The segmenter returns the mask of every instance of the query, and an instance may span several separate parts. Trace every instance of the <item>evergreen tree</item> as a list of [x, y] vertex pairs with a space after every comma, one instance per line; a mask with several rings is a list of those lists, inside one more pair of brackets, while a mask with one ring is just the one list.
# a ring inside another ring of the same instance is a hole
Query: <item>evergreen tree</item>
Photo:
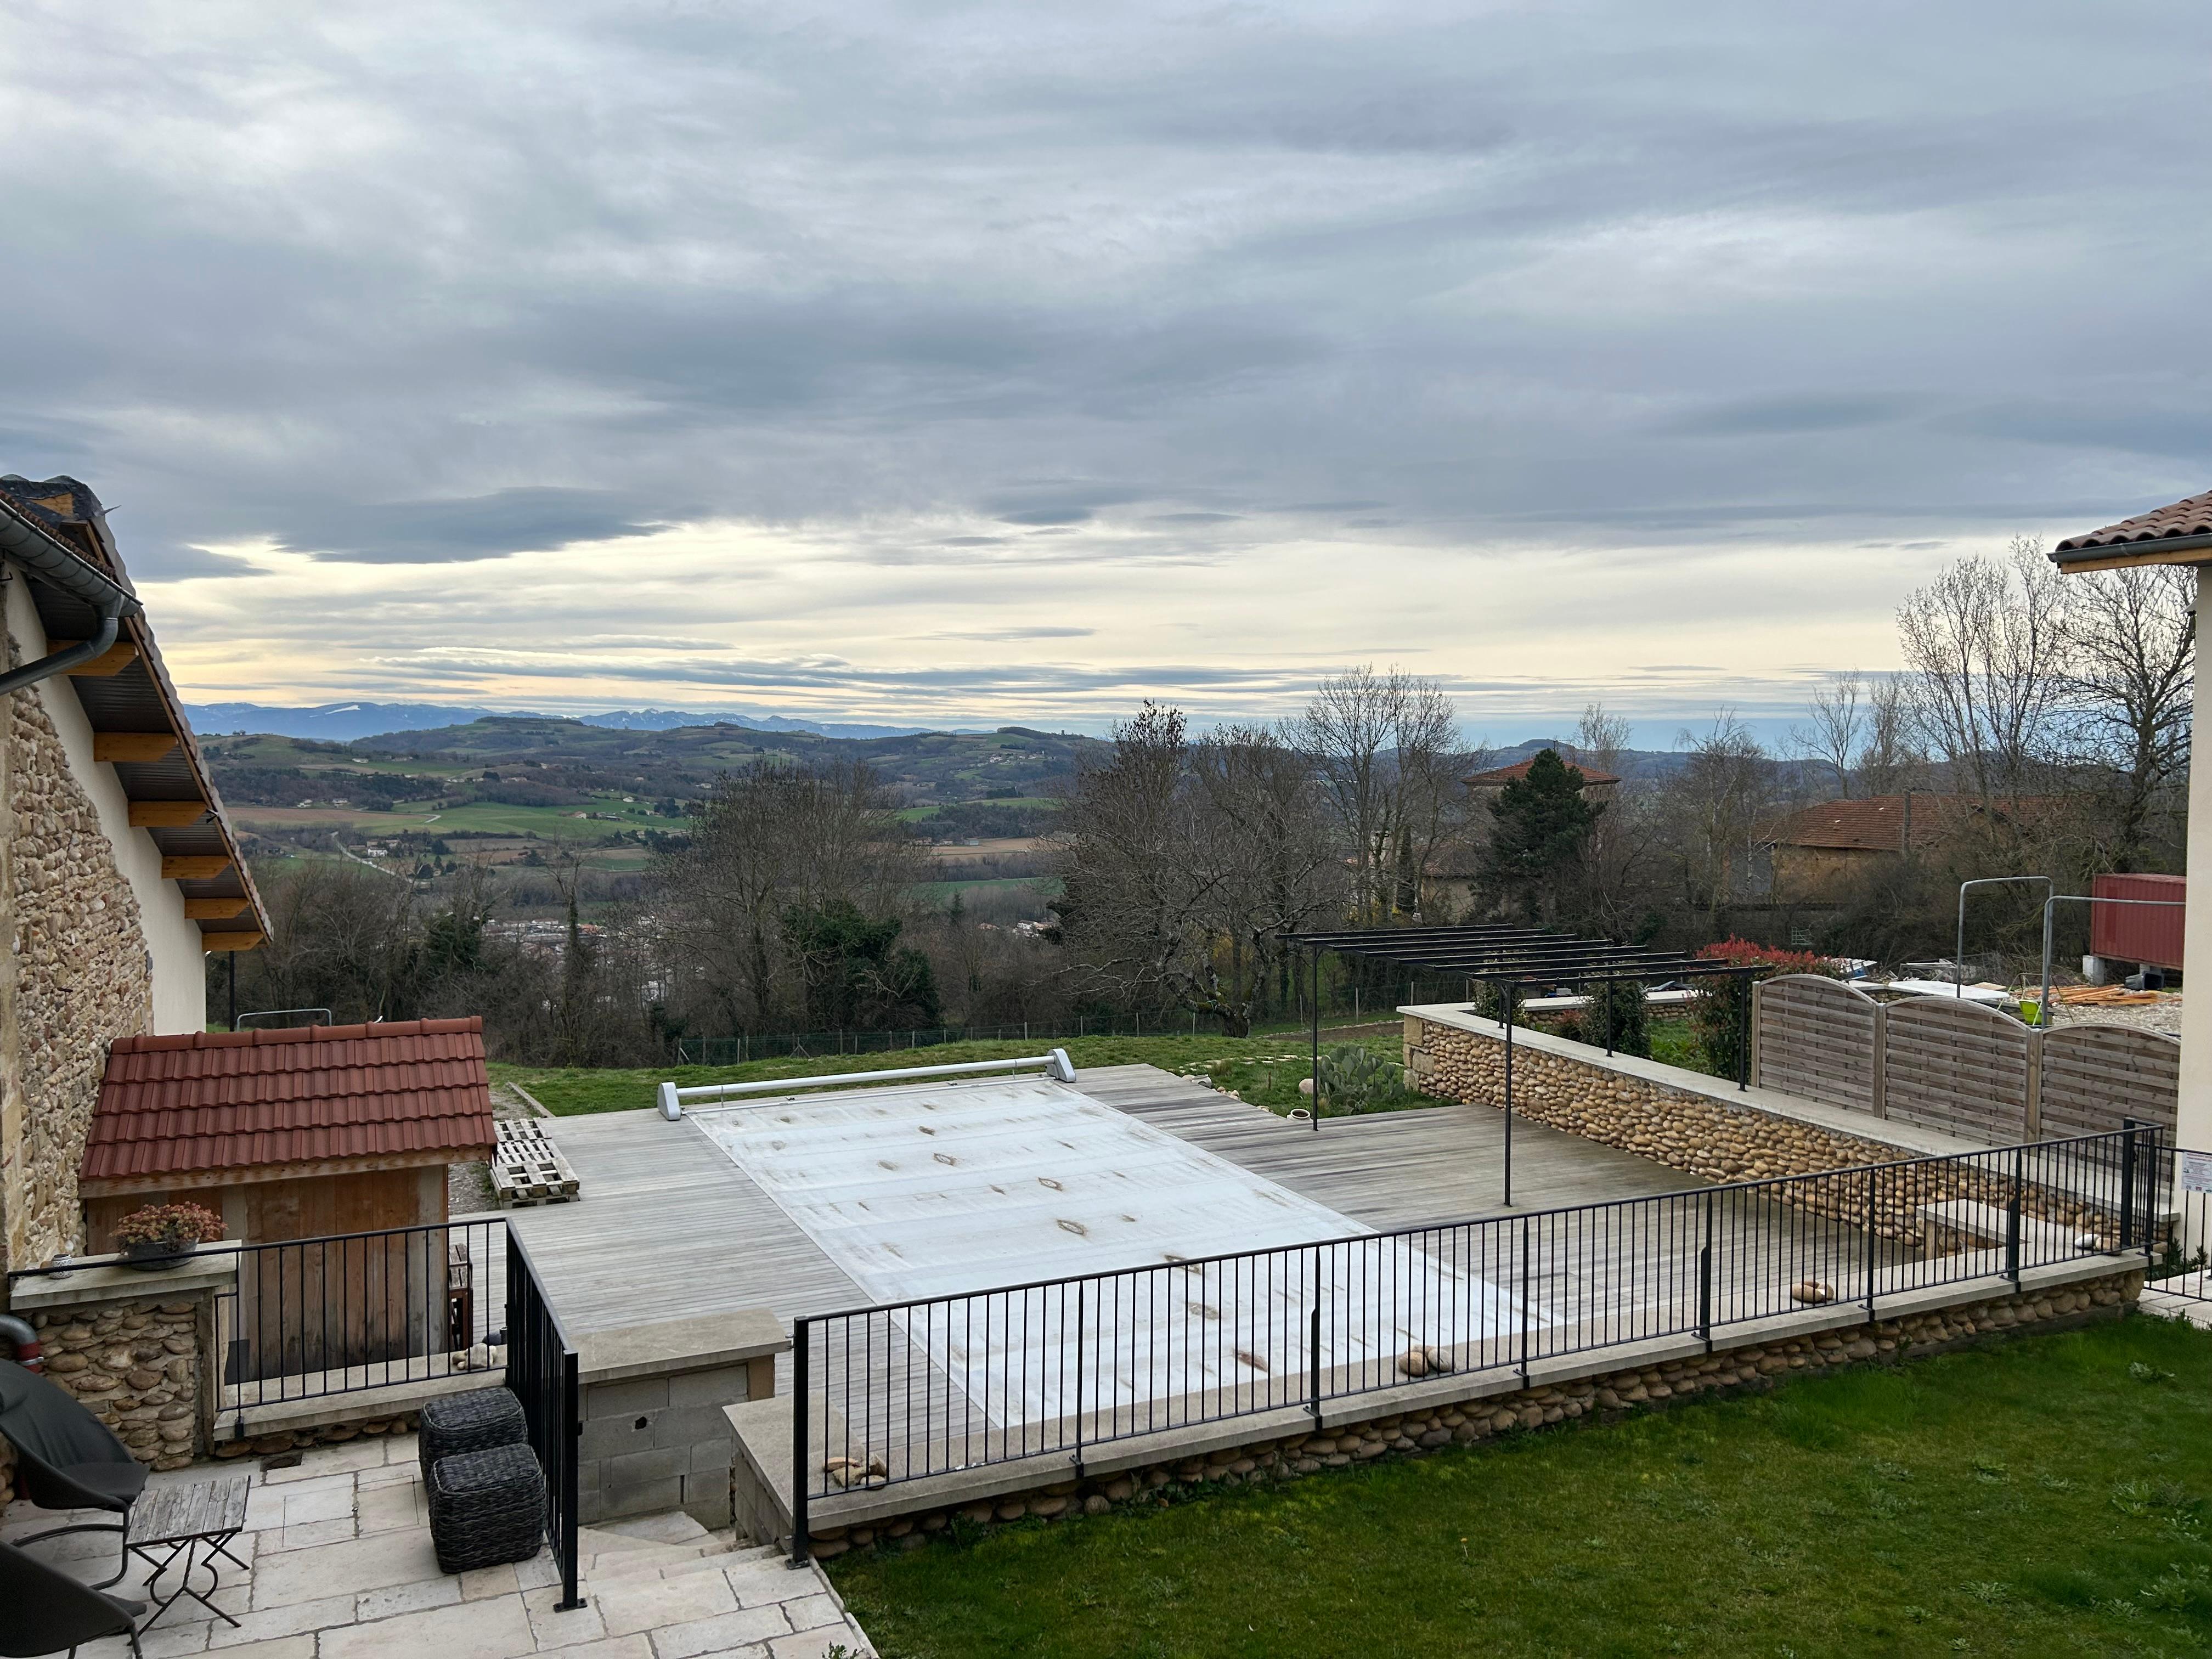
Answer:
[[1490, 836], [1481, 858], [1481, 883], [1486, 892], [1518, 915], [1535, 922], [1548, 923], [1558, 918], [1568, 883], [1578, 867], [1586, 838], [1603, 809], [1583, 799], [1583, 775], [1548, 747], [1535, 755], [1524, 775], [1504, 785], [1493, 807]]

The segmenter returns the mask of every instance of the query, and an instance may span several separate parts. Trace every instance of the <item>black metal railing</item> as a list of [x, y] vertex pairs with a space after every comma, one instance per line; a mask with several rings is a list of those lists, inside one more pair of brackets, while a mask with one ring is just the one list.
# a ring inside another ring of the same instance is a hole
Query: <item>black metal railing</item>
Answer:
[[505, 1312], [506, 1222], [493, 1215], [452, 1222], [240, 1246], [236, 1286], [216, 1297], [216, 1357], [220, 1370], [219, 1413], [240, 1436], [248, 1432], [246, 1416], [255, 1407], [417, 1382], [493, 1368]]
[[1516, 1372], [1565, 1356], [1677, 1337], [1705, 1340], [1733, 1326], [1830, 1304], [1860, 1304], [1871, 1319], [1881, 1297], [1954, 1284], [2018, 1282], [2026, 1270], [2092, 1256], [2152, 1258], [2171, 1232], [2166, 1142], [2148, 1128], [1300, 1243], [866, 1307], [794, 1322], [793, 1552], [805, 1553], [808, 1504], [847, 1492], [1029, 1457], [1063, 1456], [1080, 1473], [1087, 1449], [1109, 1442], [1273, 1410], [1302, 1409], [1318, 1420], [1327, 1403], [1455, 1374]]
[[532, 1447], [544, 1475], [547, 1495], [546, 1531], [560, 1570], [562, 1595], [555, 1610], [570, 1610], [585, 1605], [578, 1588], [580, 1388], [578, 1355], [557, 1316], [519, 1233], [507, 1234], [506, 1273], [507, 1346], [506, 1384], [521, 1402]]

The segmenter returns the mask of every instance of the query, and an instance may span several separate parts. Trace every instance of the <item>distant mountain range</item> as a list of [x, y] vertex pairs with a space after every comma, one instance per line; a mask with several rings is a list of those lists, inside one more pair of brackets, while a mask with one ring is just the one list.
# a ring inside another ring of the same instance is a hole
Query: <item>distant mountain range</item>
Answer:
[[185, 707], [196, 731], [204, 735], [253, 733], [335, 742], [466, 725], [489, 716], [520, 714], [540, 718], [575, 719], [584, 725], [623, 730], [659, 731], [724, 724], [763, 732], [802, 732], [826, 737], [864, 739], [908, 736], [941, 728], [795, 720], [778, 715], [757, 716], [715, 712], [664, 709], [619, 710], [581, 716], [431, 703], [351, 702], [301, 708], [230, 702]]

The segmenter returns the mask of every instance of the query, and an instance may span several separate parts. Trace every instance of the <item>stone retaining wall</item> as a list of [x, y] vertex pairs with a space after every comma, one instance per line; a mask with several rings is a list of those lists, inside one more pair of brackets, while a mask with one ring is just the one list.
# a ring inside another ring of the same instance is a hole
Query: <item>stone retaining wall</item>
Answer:
[[207, 1449], [202, 1382], [208, 1304], [204, 1297], [166, 1302], [151, 1297], [31, 1315], [43, 1348], [45, 1373], [100, 1417], [140, 1461], [160, 1471], [184, 1468]]
[[1633, 1411], [1735, 1389], [1769, 1388], [1778, 1379], [1863, 1363], [1890, 1362], [2027, 1327], [2054, 1328], [2120, 1313], [2140, 1296], [2143, 1280], [2139, 1270], [1809, 1334], [1720, 1347], [1714, 1352], [1441, 1406], [1382, 1414], [1353, 1425], [1261, 1441], [1091, 1480], [1065, 1479], [1026, 1492], [915, 1512], [868, 1525], [809, 1527], [812, 1553], [820, 1559], [874, 1545], [915, 1548], [955, 1522], [990, 1526], [1034, 1517], [1050, 1522], [1127, 1504], [1160, 1502], [1168, 1491], [1217, 1484], [1267, 1484], [1391, 1455], [1417, 1455], [1594, 1416], [1608, 1421]]
[[[1630, 1152], [1708, 1181], [1726, 1183], [1816, 1176], [1838, 1170], [1923, 1158], [1926, 1154], [1893, 1144], [1665, 1084], [1607, 1064], [1600, 1050], [1581, 1058], [1516, 1041], [1513, 1105], [1516, 1116]], [[1405, 1062], [1409, 1087], [1438, 1098], [1504, 1109], [1504, 1043], [1498, 1037], [1408, 1014], [1405, 1021]], [[1915, 1247], [1931, 1243], [1922, 1206], [1960, 1200], [2004, 1206], [2010, 1200], [2009, 1182], [1981, 1168], [1936, 1164], [1884, 1172], [1874, 1184], [1875, 1233]], [[1774, 1200], [1854, 1227], [1867, 1224], [1867, 1188], [1863, 1180], [1808, 1181], [1770, 1190]], [[2096, 1234], [2108, 1248], [2115, 1243], [2116, 1217], [2033, 1184], [2031, 1173], [2021, 1206], [2029, 1217]]]
[[215, 1459], [226, 1460], [252, 1455], [264, 1456], [325, 1444], [341, 1443], [360, 1437], [412, 1431], [419, 1425], [419, 1413], [388, 1413], [367, 1415], [358, 1419], [293, 1430], [280, 1431], [240, 1438], [228, 1437], [222, 1425], [217, 1425], [218, 1437], [211, 1451]]

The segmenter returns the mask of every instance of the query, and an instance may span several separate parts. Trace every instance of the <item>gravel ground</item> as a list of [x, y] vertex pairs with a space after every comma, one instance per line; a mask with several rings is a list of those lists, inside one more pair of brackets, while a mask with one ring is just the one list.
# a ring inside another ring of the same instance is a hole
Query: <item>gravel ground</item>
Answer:
[[2181, 1027], [2182, 998], [2180, 994], [2162, 994], [2159, 1004], [2116, 1007], [2071, 1006], [2057, 1002], [2052, 1011], [2052, 1026], [2089, 1024], [2124, 1025], [2179, 1036]]

